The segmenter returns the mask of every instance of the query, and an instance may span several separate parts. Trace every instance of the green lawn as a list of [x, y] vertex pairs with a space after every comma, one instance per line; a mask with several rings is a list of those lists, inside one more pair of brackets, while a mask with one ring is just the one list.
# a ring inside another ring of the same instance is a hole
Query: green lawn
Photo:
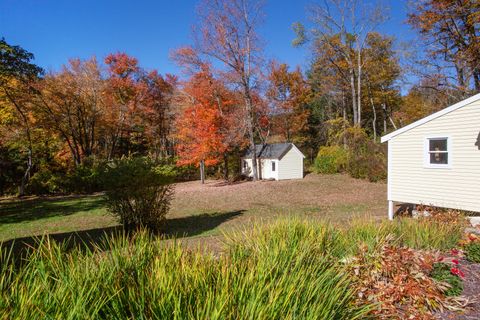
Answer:
[[97, 195], [92, 196], [55, 198], [38, 198], [23, 200], [5, 200], [0, 203], [0, 241], [37, 235], [41, 235], [45, 233], [63, 233], [100, 228], [110, 227], [116, 225], [114, 218], [107, 214], [102, 197]]
[[[350, 219], [354, 215], [367, 215], [382, 218], [386, 217], [386, 185], [382, 183], [371, 183], [350, 178], [344, 175], [310, 175], [302, 180], [247, 182], [230, 185], [225, 185], [218, 181], [208, 181], [205, 186], [196, 181], [176, 184], [175, 196], [171, 210], [167, 217], [166, 232], [170, 235], [182, 236], [188, 238], [204, 237], [202, 242], [209, 241], [223, 232], [274, 220], [283, 216], [297, 216], [301, 218], [326, 219], [336, 222], [341, 222]], [[116, 230], [117, 221], [106, 212], [105, 205], [101, 195], [20, 199], [8, 199], [0, 200], [0, 241], [50, 234], [56, 234], [60, 240], [73, 234], [103, 234], [103, 231]]]

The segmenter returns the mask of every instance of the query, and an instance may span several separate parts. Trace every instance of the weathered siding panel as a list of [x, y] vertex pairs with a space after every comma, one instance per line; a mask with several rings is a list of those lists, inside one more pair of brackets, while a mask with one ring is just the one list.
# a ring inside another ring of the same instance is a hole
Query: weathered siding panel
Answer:
[[[389, 200], [412, 203], [430, 205], [474, 211], [480, 211], [480, 140], [480, 102], [477, 101], [428, 122], [396, 136], [388, 141], [389, 153]], [[450, 168], [429, 168], [424, 166], [424, 156], [425, 152], [424, 143], [426, 138], [433, 135], [444, 136], [449, 136], [449, 156]]]
[[287, 179], [303, 179], [303, 157], [298, 151], [292, 148], [283, 157], [278, 164], [278, 177], [280, 180]]

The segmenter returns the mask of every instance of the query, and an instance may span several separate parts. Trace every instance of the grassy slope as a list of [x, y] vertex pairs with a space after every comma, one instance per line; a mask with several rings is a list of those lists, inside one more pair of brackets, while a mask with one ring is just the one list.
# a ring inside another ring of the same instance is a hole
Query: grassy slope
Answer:
[[[168, 221], [167, 229], [169, 234], [182, 235], [190, 237], [200, 235], [217, 235], [224, 231], [248, 225], [271, 221], [279, 217], [292, 216], [315, 219], [327, 219], [339, 222], [350, 219], [355, 214], [383, 217], [386, 209], [385, 193], [386, 187], [383, 183], [374, 184], [359, 180], [355, 180], [343, 175], [316, 175], [312, 174], [301, 180], [282, 181], [276, 182], [264, 181], [255, 183], [247, 182], [226, 186], [217, 181], [208, 181], [204, 187], [196, 181], [178, 184]], [[0, 201], [0, 241], [46, 233], [61, 233], [106, 228], [116, 225], [115, 219], [107, 214], [101, 196], [94, 196]]]

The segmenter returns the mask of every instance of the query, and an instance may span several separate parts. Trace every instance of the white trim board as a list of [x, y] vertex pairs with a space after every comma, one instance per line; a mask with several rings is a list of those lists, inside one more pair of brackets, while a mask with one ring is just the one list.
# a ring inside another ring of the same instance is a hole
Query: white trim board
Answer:
[[414, 128], [433, 120], [467, 105], [476, 101], [480, 100], [480, 93], [466, 99], [446, 108], [439, 111], [419, 120], [386, 135], [381, 138], [382, 143], [390, 140], [396, 136]]

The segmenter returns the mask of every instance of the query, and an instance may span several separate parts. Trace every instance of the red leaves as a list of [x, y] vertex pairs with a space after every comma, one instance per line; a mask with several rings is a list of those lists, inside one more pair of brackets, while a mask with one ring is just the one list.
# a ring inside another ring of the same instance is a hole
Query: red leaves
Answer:
[[[450, 268], [452, 269], [450, 270], [453, 275], [456, 275], [463, 279], [465, 276], [463, 272], [457, 267], [452, 267], [454, 268]], [[458, 260], [457, 263], [458, 265]]]
[[138, 61], [136, 58], [129, 56], [125, 53], [120, 53], [110, 54], [105, 58], [105, 63], [107, 64], [109, 71], [112, 75], [117, 76], [121, 78], [125, 78], [139, 71]]

